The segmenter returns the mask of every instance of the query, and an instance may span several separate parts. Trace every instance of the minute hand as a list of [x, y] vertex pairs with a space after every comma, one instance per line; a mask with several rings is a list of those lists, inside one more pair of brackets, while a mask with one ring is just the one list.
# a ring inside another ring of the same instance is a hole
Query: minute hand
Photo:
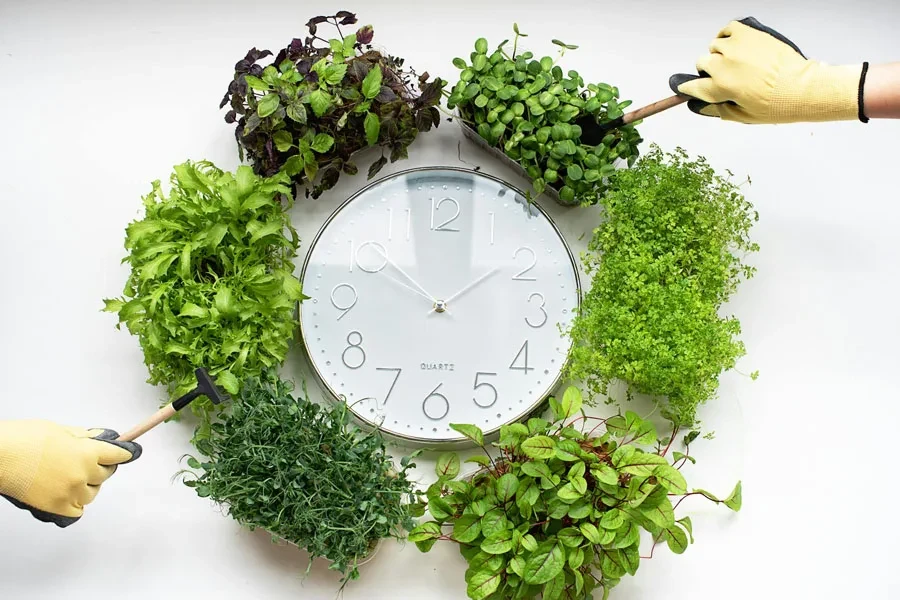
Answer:
[[386, 253], [382, 253], [376, 246], [376, 250], [385, 260], [389, 264], [415, 286], [422, 295], [433, 303], [437, 303], [437, 300], [430, 294], [397, 264], [388, 257]]

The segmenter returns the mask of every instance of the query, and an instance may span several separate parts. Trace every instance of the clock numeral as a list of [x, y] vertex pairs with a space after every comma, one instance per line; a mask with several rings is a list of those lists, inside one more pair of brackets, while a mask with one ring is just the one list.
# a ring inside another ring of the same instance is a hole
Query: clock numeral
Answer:
[[[436, 202], [434, 197], [431, 197], [431, 230], [436, 231], [447, 231], [458, 232], [459, 228], [453, 228], [447, 226], [460, 216], [460, 204], [454, 199], [449, 197], [445, 197]], [[445, 202], [449, 202], [453, 204], [455, 208], [455, 214], [445, 221], [436, 226], [435, 225], [435, 214]]]
[[[366, 354], [361, 345], [363, 341], [363, 337], [359, 331], [351, 331], [347, 336], [346, 340], [348, 345], [343, 351], [341, 356], [343, 364], [348, 368], [353, 369], [357, 369], [363, 366], [366, 360]], [[348, 354], [355, 350], [352, 354], [359, 357], [359, 362], [351, 365], [348, 361]], [[359, 339], [355, 342], [351, 340], [354, 334]]]
[[526, 272], [527, 273], [536, 266], [537, 258], [536, 254], [532, 248], [524, 246], [521, 246], [513, 253], [513, 259], [517, 259], [518, 255], [523, 251], [531, 254], [531, 264], [517, 274], [512, 277], [513, 280], [522, 281], [536, 281], [536, 277], [525, 277]]
[[384, 407], [393, 391], [402, 371], [402, 368], [390, 368], [376, 367], [376, 371], [394, 371], [395, 373], [393, 380], [383, 401], [379, 404], [379, 408]]
[[[387, 209], [388, 215], [388, 233], [387, 237], [388, 241], [392, 241], [393, 237], [393, 211], [392, 207]], [[410, 238], [411, 220], [411, 211], [408, 207], [406, 210], [405, 208], [406, 216], [406, 239], [408, 242]]]
[[[525, 374], [534, 369], [533, 367], [529, 367], [528, 356], [528, 340], [526, 340], [516, 355], [509, 367], [510, 370], [521, 370]], [[522, 358], [522, 367], [516, 364]]]
[[437, 393], [443, 383], [439, 383], [423, 401], [422, 406], [422, 411], [428, 419], [435, 421], [440, 421], [448, 415], [449, 411], [449, 402], [443, 394]]
[[[371, 240], [366, 241], [359, 245], [354, 254], [352, 239], [350, 242], [350, 272], [352, 272], [354, 260], [360, 269], [368, 273], [375, 273], [383, 270], [388, 263], [387, 251], [382, 244]], [[371, 246], [381, 258], [382, 262], [376, 266], [369, 264], [364, 264], [360, 259], [360, 254], [366, 246]]]
[[495, 217], [495, 212], [489, 212], [490, 218], [490, 244], [494, 246]]
[[[330, 296], [332, 305], [338, 310], [342, 312], [341, 313], [336, 320], [342, 319], [356, 304], [358, 300], [358, 293], [353, 285], [345, 283], [340, 283], [335, 286], [332, 291]], [[339, 305], [335, 295], [340, 288], [348, 288], [353, 294], [353, 299], [349, 304], [343, 305]]]
[[392, 241], [392, 232], [393, 216], [393, 212], [392, 208], [387, 208], [388, 216], [388, 235], [387, 237], [388, 241]]
[[493, 399], [487, 404], [480, 403], [477, 398], [473, 397], [473, 400], [476, 405], [482, 408], [490, 408], [495, 404], [498, 398], [498, 393], [496, 388], [491, 384], [485, 381], [478, 382], [481, 376], [496, 376], [498, 373], [488, 372], [477, 372], [475, 378], [473, 390], [477, 390], [482, 387], [489, 387], [493, 394]]
[[533, 328], [540, 328], [548, 321], [548, 315], [545, 309], [545, 299], [541, 293], [535, 292], [528, 297], [528, 304], [530, 305], [533, 298], [540, 298], [540, 303], [538, 308], [542, 314], [542, 319], [539, 323], [535, 324], [530, 321], [528, 316], [525, 317], [526, 324]]

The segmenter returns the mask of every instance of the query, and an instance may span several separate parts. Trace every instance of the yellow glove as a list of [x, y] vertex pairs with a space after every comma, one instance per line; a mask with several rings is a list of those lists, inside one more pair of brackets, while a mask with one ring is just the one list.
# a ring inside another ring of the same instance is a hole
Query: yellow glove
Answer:
[[113, 441], [119, 436], [114, 430], [90, 430], [68, 427], [45, 421], [0, 421], [0, 493], [18, 507], [30, 511], [36, 519], [65, 527], [72, 524], [82, 516], [85, 505], [94, 500], [101, 484], [115, 472], [117, 466], [137, 459], [143, 451], [138, 443]]
[[751, 17], [738, 21], [733, 21], [720, 31], [710, 47], [710, 54], [701, 58], [696, 65], [700, 75], [676, 74], [670, 78], [670, 86], [675, 93], [693, 97], [687, 104], [694, 113], [745, 123], [778, 123], [849, 120], [857, 118], [864, 122], [868, 121], [863, 112], [862, 94], [868, 63], [846, 66], [833, 66], [807, 59], [796, 45], [781, 34]]

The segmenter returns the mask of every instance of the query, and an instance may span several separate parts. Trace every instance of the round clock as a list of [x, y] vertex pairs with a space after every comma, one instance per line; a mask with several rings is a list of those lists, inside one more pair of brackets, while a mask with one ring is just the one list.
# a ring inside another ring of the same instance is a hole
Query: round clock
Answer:
[[302, 270], [303, 292], [311, 297], [301, 307], [301, 334], [317, 377], [331, 396], [346, 402], [357, 418], [405, 442], [438, 445], [464, 441], [450, 423], [473, 423], [489, 433], [532, 412], [551, 392], [559, 381], [571, 344], [566, 332], [580, 301], [580, 286], [575, 261], [559, 230], [538, 205], [528, 202], [522, 193], [496, 178], [470, 171], [444, 167], [406, 170], [371, 184], [340, 205], [315, 237]]

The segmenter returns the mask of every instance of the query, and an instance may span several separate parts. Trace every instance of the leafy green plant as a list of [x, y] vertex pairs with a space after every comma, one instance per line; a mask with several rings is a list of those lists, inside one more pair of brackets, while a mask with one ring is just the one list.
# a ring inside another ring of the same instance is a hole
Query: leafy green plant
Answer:
[[[740, 481], [728, 497], [721, 499], [704, 490], [689, 491], [681, 467], [695, 460], [687, 451], [668, 454], [676, 435], [658, 440], [654, 425], [631, 412], [604, 420], [586, 416], [581, 412], [582, 396], [576, 388], [567, 389], [561, 399], [551, 398], [554, 422], [538, 418], [501, 427], [498, 459], [486, 454], [467, 459], [481, 466], [472, 478], [456, 479], [461, 466], [457, 454], [441, 455], [436, 466], [438, 481], [427, 490], [428, 509], [433, 520], [419, 524], [408, 536], [425, 553], [439, 540], [455, 542], [469, 566], [466, 572], [467, 594], [472, 600], [526, 598], [587, 600], [600, 587], [604, 599], [623, 576], [636, 574], [641, 558], [651, 558], [656, 545], [665, 542], [671, 551], [680, 554], [693, 542], [691, 517], [676, 518], [675, 511], [684, 499], [697, 494], [738, 512], [742, 503]], [[455, 429], [484, 448], [483, 434], [475, 425], [454, 425]], [[652, 534], [652, 547], [646, 557], [640, 555], [641, 529]]]
[[209, 434], [195, 445], [208, 459], [188, 458], [188, 466], [200, 472], [184, 482], [200, 495], [223, 505], [234, 519], [251, 529], [259, 528], [309, 551], [310, 563], [319, 556], [331, 560], [330, 568], [344, 574], [344, 581], [359, 578], [357, 565], [383, 537], [403, 538], [403, 531], [411, 529], [417, 499], [406, 471], [415, 466], [407, 456], [401, 460], [402, 469], [396, 471], [378, 432], [363, 433], [349, 426], [349, 411], [344, 403], [323, 407], [303, 397], [292, 397], [293, 385], [280, 379], [273, 371], [246, 381], [228, 416], [214, 423]]
[[622, 126], [604, 135], [598, 135], [598, 125], [619, 118], [631, 101], [619, 100], [619, 88], [603, 83], [585, 85], [584, 78], [574, 70], [564, 71], [557, 63], [566, 50], [578, 48], [553, 39], [560, 50], [557, 58], [546, 56], [536, 60], [532, 52], [517, 53], [519, 37], [527, 37], [514, 26], [515, 35], [511, 52], [506, 51], [507, 39], [490, 53], [487, 40], [479, 37], [468, 63], [460, 57], [452, 62], [460, 71], [460, 79], [449, 94], [448, 107], [457, 109], [464, 122], [475, 128], [481, 137], [521, 165], [532, 179], [535, 191], [539, 195], [548, 185], [557, 190], [562, 203], [597, 204], [605, 189], [605, 180], [614, 173], [614, 163], [618, 158], [633, 164], [639, 153], [640, 135], [633, 124]]
[[733, 182], [717, 175], [702, 157], [691, 161], [683, 149], [667, 155], [655, 146], [635, 167], [617, 172], [603, 201], [604, 219], [595, 231], [583, 261], [593, 280], [570, 330], [574, 345], [568, 374], [577, 380], [586, 380], [592, 392], [607, 393], [609, 381], [624, 380], [631, 390], [665, 399], [664, 414], [679, 425], [694, 426], [697, 406], [715, 395], [720, 373], [733, 367], [738, 357], [744, 354], [744, 346], [737, 338], [741, 327], [737, 318], [720, 316], [719, 311], [743, 278], [750, 278], [756, 270], [744, 263], [747, 254], [759, 250], [749, 239], [749, 231], [758, 216]]
[[[173, 168], [170, 195], [164, 195], [159, 181], [152, 182], [152, 190], [143, 200], [145, 215], [127, 226], [125, 246], [131, 271], [121, 298], [105, 300], [105, 311], [117, 313], [120, 323], [139, 339], [152, 384], [165, 384], [174, 398], [195, 387], [194, 368], [205, 367], [229, 393], [238, 393], [241, 379], [258, 374], [265, 368], [283, 364], [296, 323], [295, 316], [296, 303], [304, 298], [299, 281], [293, 275], [293, 263], [299, 240], [286, 211], [292, 203], [288, 177], [282, 173], [267, 179], [255, 175], [249, 166], [241, 166], [235, 174], [221, 171], [209, 162], [186, 162]], [[197, 414], [208, 416], [214, 405], [200, 397], [190, 405]]]
[[[242, 159], [246, 154], [258, 174], [271, 175], [283, 169], [293, 178], [298, 190], [302, 187], [315, 198], [334, 186], [342, 172], [352, 175], [358, 171], [352, 155], [366, 147], [380, 147], [383, 153], [368, 169], [370, 180], [389, 161], [384, 152], [388, 150], [391, 162], [407, 158], [409, 146], [420, 132], [426, 132], [439, 125], [438, 107], [445, 82], [439, 79], [429, 80], [428, 72], [419, 76], [411, 69], [403, 70], [404, 59], [387, 55], [372, 48], [373, 28], [367, 25], [345, 36], [340, 27], [357, 23], [356, 16], [346, 10], [332, 16], [318, 16], [306, 23], [310, 34], [304, 39], [296, 38], [276, 55], [270, 65], [262, 66], [259, 61], [272, 55], [272, 51], [252, 49], [235, 66], [235, 75], [219, 108], [231, 104], [224, 120], [237, 124], [235, 133]], [[331, 40], [320, 37], [318, 30], [321, 24], [334, 25], [339, 35]], [[310, 188], [318, 174], [319, 183]]]

